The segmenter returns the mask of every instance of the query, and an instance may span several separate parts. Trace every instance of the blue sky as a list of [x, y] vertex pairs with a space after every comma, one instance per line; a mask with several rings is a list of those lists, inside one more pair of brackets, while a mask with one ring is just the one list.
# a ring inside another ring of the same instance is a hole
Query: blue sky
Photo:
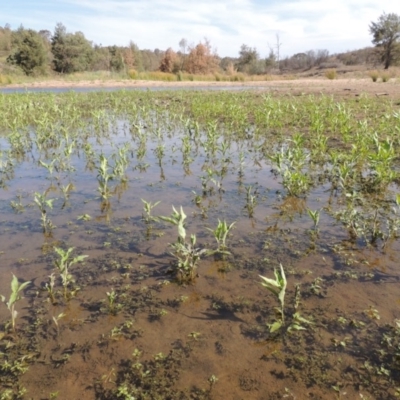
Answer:
[[330, 2], [323, 0], [153, 0], [4, 0], [0, 16], [0, 25], [10, 24], [13, 30], [21, 25], [37, 30], [46, 29], [53, 32], [57, 22], [62, 22], [69, 32], [82, 31], [88, 39], [97, 44], [110, 45], [126, 45], [132, 40], [141, 48], [166, 50], [169, 46], [178, 51], [180, 39], [186, 38], [189, 44], [195, 44], [207, 37], [220, 56], [237, 56], [242, 43], [257, 48], [260, 55], [264, 57], [269, 53], [269, 47], [276, 46], [276, 37], [278, 33], [281, 44], [281, 56], [291, 55], [312, 49], [326, 49], [333, 53], [360, 48], [371, 45], [371, 38], [368, 27], [371, 21], [375, 21], [382, 12], [400, 14], [400, 1], [388, 0], [335, 0]]

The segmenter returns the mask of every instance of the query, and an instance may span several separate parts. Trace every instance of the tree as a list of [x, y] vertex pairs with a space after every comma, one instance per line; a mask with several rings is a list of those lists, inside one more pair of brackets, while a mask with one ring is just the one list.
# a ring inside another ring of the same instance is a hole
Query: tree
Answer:
[[277, 64], [277, 58], [275, 53], [273, 49], [270, 49], [269, 55], [268, 56], [265, 60], [265, 65], [267, 69], [268, 70], [274, 69]]
[[142, 54], [137, 44], [130, 40], [129, 47], [133, 55], [134, 62], [134, 66], [137, 71], [140, 72], [144, 71], [143, 65], [143, 61]]
[[259, 59], [259, 55], [256, 49], [257, 48], [252, 48], [245, 44], [242, 44], [242, 45], [239, 52], [239, 57], [237, 63], [237, 67], [238, 71], [243, 72], [248, 72], [251, 68], [251, 66], [255, 64]]
[[21, 26], [18, 30], [12, 33], [12, 47], [14, 51], [11, 54], [7, 59], [7, 62], [18, 66], [23, 70], [26, 75], [34, 75], [45, 74], [46, 72], [48, 61], [47, 53], [44, 40], [40, 34], [33, 30], [26, 30]]
[[372, 43], [382, 48], [381, 58], [385, 69], [389, 68], [398, 52], [399, 45], [398, 41], [400, 37], [400, 16], [394, 13], [390, 13], [388, 14], [384, 13], [379, 17], [377, 22], [371, 22], [369, 28], [370, 32], [373, 36]]
[[264, 73], [266, 68], [264, 60], [261, 60], [257, 51], [256, 48], [252, 48], [244, 44], [240, 47], [239, 56], [236, 63], [236, 67], [238, 71], [250, 74], [260, 74]]
[[186, 51], [188, 47], [188, 44], [187, 39], [183, 38], [182, 38], [179, 43], [179, 46], [181, 50], [181, 63], [180, 70], [183, 71], [184, 69], [184, 64], [186, 60]]
[[176, 68], [177, 59], [177, 55], [176, 54], [172, 49], [173, 48], [168, 48], [165, 53], [160, 63], [159, 70], [163, 72], [170, 73], [174, 72]]
[[219, 60], [217, 54], [212, 52], [210, 42], [206, 39], [204, 43], [200, 43], [194, 47], [189, 47], [189, 54], [186, 61], [185, 66], [186, 71], [192, 74], [203, 74], [212, 73], [218, 70]]
[[125, 68], [124, 58], [123, 53], [123, 49], [120, 48], [115, 45], [111, 46], [108, 47], [108, 48], [110, 55], [109, 64], [109, 68], [111, 71], [115, 71], [119, 72], [124, 70]]
[[65, 26], [59, 22], [56, 26], [54, 34], [51, 43], [51, 49], [54, 57], [53, 62], [55, 71], [62, 73], [72, 73], [89, 69], [93, 59], [94, 53], [91, 42], [87, 40], [82, 32], [71, 33], [67, 33]]

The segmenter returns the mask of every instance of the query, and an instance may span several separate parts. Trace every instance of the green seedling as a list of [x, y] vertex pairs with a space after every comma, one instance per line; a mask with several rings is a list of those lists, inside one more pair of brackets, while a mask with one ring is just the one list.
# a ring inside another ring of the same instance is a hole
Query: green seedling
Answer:
[[256, 195], [251, 194], [252, 188], [252, 186], [248, 186], [250, 187], [246, 187], [246, 204], [245, 208], [247, 209], [249, 218], [252, 218], [254, 215], [254, 211], [257, 204], [257, 200]]
[[52, 175], [53, 173], [54, 168], [54, 164], [56, 160], [57, 159], [53, 159], [50, 163], [46, 163], [41, 160], [39, 160], [40, 165], [44, 167], [48, 170], [49, 174]]
[[232, 222], [229, 226], [224, 219], [224, 221], [222, 221], [218, 219], [218, 223], [217, 227], [213, 230], [209, 228], [206, 228], [211, 232], [212, 232], [217, 242], [218, 247], [216, 251], [216, 252], [224, 254], [230, 254], [230, 253], [227, 249], [226, 240], [229, 233], [233, 227], [235, 223], [236, 222]]
[[15, 304], [21, 299], [20, 292], [26, 288], [31, 282], [29, 281], [19, 284], [17, 277], [13, 273], [13, 277], [11, 283], [11, 294], [9, 300], [6, 302], [5, 296], [1, 295], [0, 296], [1, 301], [5, 303], [11, 315], [12, 329], [15, 333], [15, 323], [18, 313], [15, 309]]
[[48, 293], [49, 298], [51, 302], [53, 305], [56, 304], [56, 300], [55, 295], [56, 294], [54, 290], [55, 282], [55, 277], [54, 273], [51, 273], [49, 276], [49, 282], [45, 284], [45, 288]]
[[118, 297], [118, 296], [117, 292], [113, 289], [109, 292], [106, 292], [107, 299], [108, 303], [108, 312], [109, 310], [110, 314], [115, 315], [121, 310], [122, 306], [122, 304], [117, 303]]
[[110, 168], [109, 162], [107, 158], [104, 154], [100, 154], [99, 159], [99, 165], [97, 168], [98, 174], [97, 176], [99, 185], [98, 190], [102, 199], [106, 204], [111, 196], [111, 192], [108, 186], [108, 182], [114, 178], [114, 175], [108, 172]]
[[217, 383], [218, 379], [215, 375], [211, 375], [208, 379], [209, 385], [210, 385], [209, 390], [210, 393], [211, 391], [216, 383]]
[[75, 281], [69, 271], [72, 265], [77, 264], [75, 263], [81, 262], [89, 256], [83, 255], [77, 256], [73, 258], [71, 254], [74, 249], [74, 246], [65, 251], [61, 248], [55, 247], [54, 249], [60, 257], [59, 259], [55, 261], [55, 265], [59, 272], [61, 277], [62, 283], [64, 290], [64, 298], [67, 299], [74, 293], [72, 291], [68, 296], [68, 286]]
[[21, 213], [25, 211], [25, 209], [21, 201], [22, 196], [20, 195], [21, 194], [17, 195], [17, 201], [13, 201], [13, 200], [10, 201], [10, 205], [13, 209], [15, 213]]
[[151, 215], [152, 209], [156, 207], [160, 202], [161, 201], [158, 201], [152, 204], [150, 201], [148, 203], [146, 200], [142, 199], [141, 200], [144, 204], [143, 208], [144, 210], [144, 214], [142, 215], [142, 219], [144, 220], [146, 224], [148, 224], [153, 221], [155, 222], [158, 221], [158, 218]]
[[184, 213], [182, 206], [180, 208], [180, 212], [178, 212], [172, 205], [173, 212], [170, 217], [162, 216], [158, 217], [163, 221], [168, 222], [178, 227], [178, 241], [180, 241], [184, 242], [186, 237], [186, 230], [184, 226], [186, 217], [188, 216]]
[[192, 191], [192, 192], [194, 196], [192, 200], [192, 202], [194, 202], [198, 207], [201, 204], [202, 200], [202, 196], [198, 194], [194, 191]]
[[209, 249], [201, 249], [195, 247], [196, 243], [196, 235], [192, 234], [189, 243], [183, 240], [179, 240], [175, 243], [171, 245], [173, 249], [172, 255], [177, 259], [176, 272], [177, 277], [179, 282], [183, 283], [188, 282], [192, 282], [196, 277], [196, 273], [197, 265], [202, 255], [209, 253]]
[[307, 209], [308, 214], [311, 218], [314, 224], [314, 230], [317, 230], [317, 227], [319, 222], [320, 214], [320, 210], [318, 210], [312, 211], [311, 209]]
[[55, 227], [50, 220], [47, 215], [47, 210], [53, 208], [53, 203], [55, 199], [46, 199], [47, 193], [46, 191], [42, 194], [35, 192], [34, 197], [34, 201], [38, 207], [41, 213], [41, 223], [45, 236], [51, 236], [51, 232]]
[[274, 270], [275, 280], [259, 275], [262, 280], [261, 285], [275, 295], [278, 299], [280, 303], [280, 309], [278, 309], [280, 316], [280, 320], [272, 324], [270, 328], [270, 332], [272, 333], [280, 329], [284, 323], [284, 302], [287, 284], [287, 282], [284, 270], [282, 264], [280, 264], [280, 272], [276, 269]]
[[58, 316], [54, 316], [52, 317], [53, 321], [56, 326], [57, 331], [57, 335], [59, 335], [59, 320], [66, 316], [66, 314], [62, 312]]
[[79, 216], [78, 215], [77, 220], [89, 221], [93, 218], [88, 214], [84, 214]]

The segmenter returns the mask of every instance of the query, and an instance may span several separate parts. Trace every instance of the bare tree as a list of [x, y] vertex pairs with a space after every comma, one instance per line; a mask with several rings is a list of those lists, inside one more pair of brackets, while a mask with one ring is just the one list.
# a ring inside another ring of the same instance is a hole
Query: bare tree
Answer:
[[188, 44], [187, 39], [183, 38], [182, 38], [179, 43], [179, 46], [181, 50], [182, 55], [181, 58], [181, 65], [180, 69], [183, 70], [184, 70], [184, 66], [186, 59], [186, 53], [188, 46]]

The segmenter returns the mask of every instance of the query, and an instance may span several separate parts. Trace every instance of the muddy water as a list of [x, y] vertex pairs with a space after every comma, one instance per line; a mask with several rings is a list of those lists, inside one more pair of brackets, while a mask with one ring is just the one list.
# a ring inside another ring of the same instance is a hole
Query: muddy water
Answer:
[[[314, 187], [306, 197], [286, 197], [280, 179], [266, 160], [254, 161], [253, 142], [232, 143], [224, 159], [218, 151], [210, 159], [200, 141], [197, 152], [192, 147], [190, 167], [182, 166], [181, 146], [183, 133], [178, 130], [159, 139], [149, 135], [146, 140], [146, 153], [138, 159], [138, 142], [131, 138], [127, 121], [120, 120], [101, 142], [91, 137], [95, 162], [91, 164], [81, 145], [68, 160], [72, 168], [50, 174], [37, 160], [52, 161], [36, 148], [19, 163], [1, 191], [0, 210], [0, 293], [8, 296], [12, 273], [31, 284], [18, 304], [17, 330], [1, 337], [1, 351], [15, 362], [23, 364], [22, 358], [28, 354], [27, 370], [22, 373], [2, 371], [4, 390], [26, 388], [26, 399], [113, 399], [117, 398], [164, 399], [202, 398], [223, 399], [330, 399], [340, 396], [357, 399], [360, 393], [371, 398], [392, 398], [375, 358], [380, 339], [378, 325], [391, 324], [399, 315], [398, 267], [400, 246], [397, 239], [390, 239], [383, 251], [381, 246], [367, 246], [362, 240], [352, 241], [347, 231], [327, 209], [340, 207], [331, 196], [329, 183]], [[208, 229], [214, 229], [219, 219], [235, 225], [227, 241], [229, 255], [204, 256], [199, 262], [198, 276], [193, 284], [179, 285], [171, 274], [174, 259], [168, 246], [177, 239], [177, 228], [160, 220], [147, 224], [142, 220], [143, 206], [141, 199], [159, 204], [151, 211], [154, 216], [171, 214], [172, 206], [183, 208], [187, 216], [187, 234], [196, 234], [199, 248], [215, 248], [215, 240]], [[260, 274], [271, 278], [281, 262], [287, 275], [286, 318], [290, 320], [296, 311], [304, 318], [298, 331], [271, 334], [268, 325], [276, 320], [277, 298], [260, 285]], [[114, 166], [113, 155], [125, 142], [129, 148], [126, 178], [109, 180], [111, 195], [107, 206], [100, 200], [98, 189], [98, 154], [103, 153]], [[70, 272], [76, 282], [69, 289], [79, 289], [70, 300], [64, 300], [60, 278], [53, 264], [57, 258], [53, 246], [75, 248], [74, 255], [88, 255], [85, 261], [72, 266]], [[54, 199], [52, 208], [45, 213], [55, 227], [48, 236], [42, 232], [39, 209], [34, 202], [34, 192], [46, 193], [47, 199]], [[313, 232], [313, 224], [307, 213], [307, 208], [322, 209], [318, 232]], [[54, 305], [49, 299], [45, 286], [52, 271], [56, 276]], [[6, 306], [1, 306], [0, 317], [4, 332], [9, 316]], [[207, 177], [207, 167], [214, 171], [204, 193], [201, 177]], [[106, 293], [116, 293], [115, 305], [109, 305]], [[60, 189], [69, 183], [73, 185], [66, 197]], [[156, 148], [165, 145], [163, 157], [157, 157]], [[254, 211], [249, 208], [249, 195], [254, 197]], [[300, 285], [301, 296], [295, 301], [296, 285]], [[397, 376], [391, 363], [388, 375]], [[1, 149], [7, 149], [6, 140], [1, 138]], [[19, 207], [11, 207], [11, 201], [20, 203]], [[89, 215], [87, 221], [78, 217]]]

